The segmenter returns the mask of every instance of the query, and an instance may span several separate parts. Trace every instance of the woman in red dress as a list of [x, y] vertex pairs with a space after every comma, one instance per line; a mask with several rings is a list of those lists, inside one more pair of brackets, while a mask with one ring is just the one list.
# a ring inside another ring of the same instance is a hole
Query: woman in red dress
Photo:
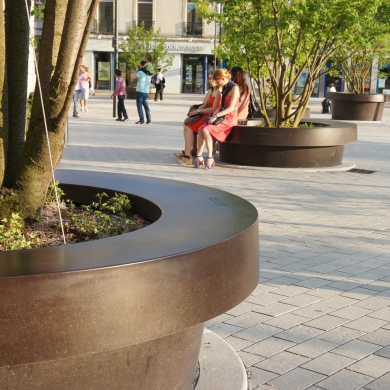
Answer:
[[208, 77], [209, 89], [205, 97], [202, 105], [196, 110], [189, 113], [189, 117], [195, 115], [199, 113], [203, 114], [199, 120], [192, 124], [184, 125], [184, 129], [185, 149], [180, 153], [174, 153], [174, 156], [181, 160], [177, 163], [180, 165], [192, 165], [191, 149], [194, 142], [194, 133], [198, 133], [199, 127], [205, 123], [203, 119], [218, 110], [221, 104], [221, 93], [222, 87], [218, 86], [213, 78], [214, 71], [210, 71]]
[[[217, 84], [219, 86], [223, 87], [222, 94], [222, 102], [221, 111], [215, 112], [206, 123], [199, 128], [198, 137], [198, 147], [195, 166], [196, 169], [203, 165], [207, 169], [211, 169], [215, 164], [213, 156], [213, 150], [214, 140], [220, 142], [224, 142], [229, 134], [233, 126], [237, 126], [237, 110], [240, 104], [240, 94], [239, 87], [231, 81], [231, 74], [225, 69], [219, 69], [214, 72], [213, 77]], [[206, 165], [204, 164], [204, 160], [202, 155], [205, 144], [206, 146], [208, 155]], [[222, 122], [217, 125], [212, 124], [220, 116], [227, 116]]]

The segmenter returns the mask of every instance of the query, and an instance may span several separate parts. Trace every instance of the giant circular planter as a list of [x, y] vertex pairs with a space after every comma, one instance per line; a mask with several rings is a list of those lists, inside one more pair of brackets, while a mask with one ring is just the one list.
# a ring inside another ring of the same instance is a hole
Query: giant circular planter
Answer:
[[345, 145], [357, 141], [357, 125], [352, 123], [338, 122], [328, 120], [315, 119], [311, 120], [302, 120], [302, 122], [315, 123], [320, 127], [308, 128], [272, 128], [258, 127], [262, 120], [250, 120], [247, 125], [234, 126], [225, 143], [219, 143], [220, 161], [230, 164], [263, 167], [290, 168], [308, 168], [331, 167], [341, 165]]
[[79, 204], [94, 201], [97, 192], [122, 192], [130, 195], [134, 211], [152, 221], [152, 225], [132, 233], [91, 242], [32, 250], [0, 252], [0, 389], [76, 389], [187, 390], [192, 382], [196, 368], [204, 322], [230, 309], [246, 298], [257, 285], [259, 274], [259, 247], [257, 211], [250, 203], [232, 194], [206, 187], [173, 181], [110, 173], [61, 170], [56, 174], [68, 198]]
[[386, 100], [386, 96], [382, 94], [359, 94], [349, 93], [327, 92], [326, 97], [331, 100], [331, 109], [332, 119], [341, 120], [372, 121], [381, 121]]

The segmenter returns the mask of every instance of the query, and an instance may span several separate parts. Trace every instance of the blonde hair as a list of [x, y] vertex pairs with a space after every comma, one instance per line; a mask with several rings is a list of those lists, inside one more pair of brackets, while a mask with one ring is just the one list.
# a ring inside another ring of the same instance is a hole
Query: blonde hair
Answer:
[[219, 69], [215, 70], [213, 77], [214, 80], [219, 80], [223, 78], [229, 79], [229, 80], [231, 79], [231, 75], [229, 71], [226, 69]]

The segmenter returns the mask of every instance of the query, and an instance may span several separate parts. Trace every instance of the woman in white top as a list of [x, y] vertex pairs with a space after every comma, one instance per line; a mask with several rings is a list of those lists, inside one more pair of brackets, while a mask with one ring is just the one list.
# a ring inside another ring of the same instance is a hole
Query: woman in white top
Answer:
[[162, 70], [161, 68], [158, 68], [158, 70], [156, 78], [156, 90], [155, 97], [154, 101], [158, 101], [158, 95], [160, 95], [160, 101], [163, 101], [163, 90], [165, 87], [165, 78], [163, 77]]

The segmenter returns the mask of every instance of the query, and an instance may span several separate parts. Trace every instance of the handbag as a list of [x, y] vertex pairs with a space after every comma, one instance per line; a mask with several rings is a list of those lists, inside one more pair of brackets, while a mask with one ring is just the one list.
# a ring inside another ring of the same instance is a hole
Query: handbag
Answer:
[[192, 116], [188, 116], [190, 112], [191, 112], [198, 109], [198, 108], [202, 106], [202, 104], [194, 104], [196, 105], [191, 105], [187, 114], [187, 118], [184, 120], [184, 124], [187, 125], [196, 123], [199, 119], [201, 119], [203, 115], [202, 113], [198, 113], [198, 114]]
[[[214, 122], [211, 123], [211, 124], [216, 126], [223, 122], [223, 120], [227, 119], [226, 118], [226, 115], [222, 115], [224, 116], [220, 116], [216, 118]], [[212, 118], [212, 116], [207, 116], [209, 117], [205, 117], [204, 120], [207, 124], [208, 123], [210, 118]]]

